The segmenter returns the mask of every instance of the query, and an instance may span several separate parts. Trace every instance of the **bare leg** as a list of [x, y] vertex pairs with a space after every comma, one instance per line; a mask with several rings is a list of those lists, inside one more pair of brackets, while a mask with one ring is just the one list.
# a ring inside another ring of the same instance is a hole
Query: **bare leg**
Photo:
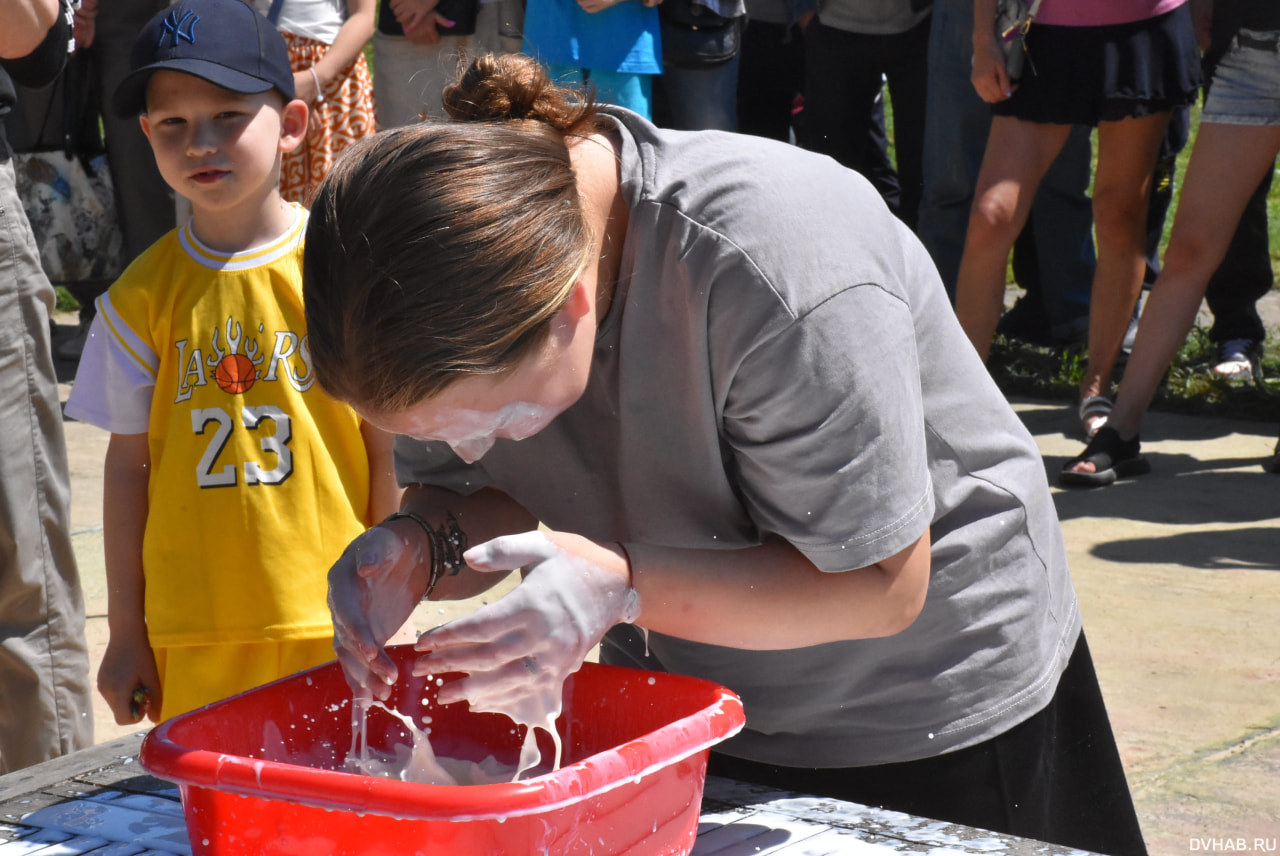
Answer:
[[[1207, 124], [1202, 124], [1191, 156], [1161, 274], [1146, 305], [1132, 352], [1109, 423], [1124, 441], [1138, 435], [1141, 421], [1166, 369], [1189, 333], [1209, 279], [1224, 257], [1246, 203], [1280, 150], [1280, 127]], [[1094, 472], [1093, 463], [1080, 462], [1071, 467], [1074, 472]]]
[[1140, 291], [1145, 269], [1145, 227], [1149, 192], [1158, 149], [1169, 118], [1168, 113], [1147, 117], [1100, 123], [1098, 134], [1098, 160], [1094, 183], [1093, 202], [1098, 262], [1091, 293], [1087, 365], [1080, 389], [1080, 398], [1110, 394], [1111, 374]]
[[1002, 308], [1009, 252], [1026, 219], [1040, 181], [1067, 139], [1071, 126], [1032, 123], [998, 115], [993, 122], [978, 180], [956, 287], [956, 314], [964, 331], [984, 361], [988, 355]]

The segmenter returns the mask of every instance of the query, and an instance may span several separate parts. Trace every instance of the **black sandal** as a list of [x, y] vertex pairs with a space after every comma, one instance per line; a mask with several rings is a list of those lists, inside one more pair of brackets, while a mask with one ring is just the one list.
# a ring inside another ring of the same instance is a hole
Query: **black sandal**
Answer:
[[[1094, 436], [1081, 454], [1065, 463], [1058, 479], [1062, 485], [1095, 487], [1111, 485], [1118, 478], [1145, 474], [1150, 471], [1150, 464], [1140, 455], [1140, 442], [1137, 436], [1125, 442], [1113, 427], [1104, 424]], [[1080, 462], [1092, 462], [1096, 470], [1091, 473], [1073, 471], [1069, 468]]]

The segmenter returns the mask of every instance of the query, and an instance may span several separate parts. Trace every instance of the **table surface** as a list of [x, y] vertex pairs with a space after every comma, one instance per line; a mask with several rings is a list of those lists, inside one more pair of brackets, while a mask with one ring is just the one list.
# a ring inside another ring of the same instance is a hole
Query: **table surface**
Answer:
[[[148, 774], [138, 763], [138, 751], [143, 735], [139, 732], [0, 778], [0, 856], [170, 856], [191, 853], [177, 787]], [[711, 776], [706, 783], [698, 835], [692, 856], [889, 856], [893, 854], [1048, 856], [1076, 856], [1080, 851], [835, 800], [779, 791]]]

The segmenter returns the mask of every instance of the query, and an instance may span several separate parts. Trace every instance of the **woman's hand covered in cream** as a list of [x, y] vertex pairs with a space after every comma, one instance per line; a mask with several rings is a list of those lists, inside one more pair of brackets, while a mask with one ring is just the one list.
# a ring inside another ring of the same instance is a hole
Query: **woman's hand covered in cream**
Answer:
[[506, 713], [517, 721], [540, 722], [559, 713], [560, 687], [567, 676], [579, 668], [590, 651], [614, 624], [634, 621], [639, 613], [639, 600], [630, 582], [626, 556], [580, 536], [563, 533], [534, 531], [500, 537], [469, 549], [464, 555], [468, 565], [476, 571], [507, 572], [524, 567], [525, 578], [509, 595], [466, 616], [422, 634], [416, 648], [428, 652], [414, 664], [414, 675], [431, 675], [460, 670], [469, 676], [441, 687], [438, 698], [444, 704], [466, 699], [474, 710]]
[[328, 574], [328, 604], [332, 614], [335, 651], [353, 691], [367, 687], [378, 700], [386, 700], [397, 677], [396, 667], [383, 647], [409, 617], [425, 592], [431, 552], [416, 524], [405, 521], [372, 527], [351, 542]]

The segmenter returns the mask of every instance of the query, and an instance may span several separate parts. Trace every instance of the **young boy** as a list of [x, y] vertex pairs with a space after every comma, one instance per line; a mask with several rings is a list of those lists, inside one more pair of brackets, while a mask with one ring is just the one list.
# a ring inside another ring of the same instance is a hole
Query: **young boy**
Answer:
[[390, 440], [313, 384], [300, 291], [305, 209], [284, 202], [278, 190], [282, 154], [300, 143], [307, 131], [308, 107], [296, 99], [285, 42], [269, 22], [241, 0], [181, 0], [149, 21], [133, 47], [130, 72], [113, 95], [116, 113], [139, 116], [163, 178], [191, 204], [192, 219], [151, 246], [101, 298], [66, 413], [112, 432], [106, 460], [104, 513], [110, 641], [98, 676], [99, 688], [120, 724], [169, 717], [334, 657], [324, 575], [352, 537], [397, 508]]

